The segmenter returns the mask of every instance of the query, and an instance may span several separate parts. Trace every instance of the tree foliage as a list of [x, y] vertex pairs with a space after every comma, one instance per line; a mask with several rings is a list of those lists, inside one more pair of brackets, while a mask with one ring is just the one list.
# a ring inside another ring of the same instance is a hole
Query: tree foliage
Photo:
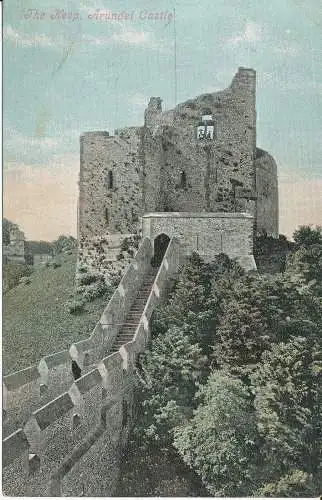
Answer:
[[286, 270], [288, 273], [301, 275], [314, 291], [318, 295], [322, 296], [322, 242], [319, 244], [313, 244], [309, 246], [303, 246], [297, 250], [294, 254], [288, 257], [286, 266]]
[[71, 250], [77, 247], [77, 240], [72, 236], [70, 236], [60, 235], [57, 240], [56, 239], [53, 243], [53, 249], [55, 254], [57, 254], [67, 250]]
[[198, 393], [199, 403], [193, 417], [188, 424], [176, 428], [175, 433], [174, 445], [185, 462], [200, 474], [204, 483], [211, 494], [217, 496], [245, 496], [252, 491], [257, 480], [256, 466], [258, 456], [257, 435], [250, 395], [247, 389], [240, 380], [231, 376], [227, 371], [216, 371], [210, 375], [207, 384], [201, 387]]
[[5, 218], [3, 218], [2, 223], [2, 244], [5, 245], [9, 245], [10, 241], [10, 232], [13, 227], [17, 225]]
[[316, 338], [308, 338], [296, 337], [286, 343], [282, 342], [272, 346], [271, 350], [265, 352], [261, 363], [251, 377], [252, 389], [254, 396], [254, 407], [256, 411], [258, 431], [262, 439], [261, 452], [264, 456], [265, 462], [270, 464], [270, 479], [275, 479], [278, 484], [282, 477], [290, 476], [298, 470], [308, 475], [317, 475], [322, 458], [321, 448], [322, 390], [322, 360], [321, 341]]
[[137, 433], [145, 436], [145, 445], [159, 443], [165, 446], [171, 444], [171, 429], [191, 412], [191, 401], [196, 390], [198, 382], [203, 379], [205, 372], [206, 359], [198, 345], [192, 343], [186, 333], [174, 325], [167, 330], [165, 334], [154, 339], [153, 344], [139, 359], [137, 372], [138, 384], [138, 411], [141, 416], [140, 423], [137, 429]]
[[218, 256], [213, 263], [207, 264], [195, 253], [178, 274], [173, 292], [167, 304], [156, 310], [151, 325], [152, 343], [139, 362], [137, 373], [140, 382], [138, 393], [140, 420], [136, 430], [140, 439], [171, 450], [173, 445], [182, 460], [198, 474], [211, 494], [217, 496], [305, 496], [318, 494], [321, 483], [321, 390], [322, 361], [321, 356], [322, 304], [321, 292], [322, 274], [321, 245], [303, 236], [312, 233], [302, 230], [299, 241], [312, 241], [300, 247], [289, 258], [284, 272], [272, 275], [246, 274], [225, 255]]
[[301, 226], [294, 232], [293, 237], [294, 241], [299, 245], [303, 245], [308, 246], [315, 244], [322, 244], [322, 227], [320, 226], [313, 227], [308, 225]]

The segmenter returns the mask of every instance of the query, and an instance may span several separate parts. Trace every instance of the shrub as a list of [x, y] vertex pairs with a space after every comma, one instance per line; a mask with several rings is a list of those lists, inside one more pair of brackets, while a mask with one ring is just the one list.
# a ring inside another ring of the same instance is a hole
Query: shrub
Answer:
[[82, 294], [83, 297], [85, 301], [89, 302], [99, 297], [102, 297], [107, 292], [108, 288], [104, 282], [103, 280], [96, 282], [90, 284], [90, 285], [86, 286]]
[[78, 276], [78, 278], [80, 285], [89, 285], [95, 282], [100, 278], [98, 274], [88, 272], [84, 272], [81, 276]]
[[84, 312], [84, 308], [85, 304], [84, 300], [80, 298], [75, 298], [73, 299], [72, 299], [66, 303], [67, 307], [69, 313], [74, 314], [79, 314], [83, 312]]

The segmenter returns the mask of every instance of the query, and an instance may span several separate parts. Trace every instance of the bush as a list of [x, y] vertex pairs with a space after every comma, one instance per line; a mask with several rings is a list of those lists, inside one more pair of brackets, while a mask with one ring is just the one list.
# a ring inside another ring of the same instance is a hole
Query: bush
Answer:
[[308, 226], [301, 226], [294, 232], [293, 237], [295, 242], [299, 245], [309, 246], [315, 244], [322, 244], [322, 226], [316, 226], [316, 228], [306, 225]]
[[85, 304], [84, 300], [80, 298], [76, 298], [71, 300], [66, 303], [68, 311], [71, 314], [79, 314], [83, 312], [84, 312], [84, 308]]
[[99, 297], [101, 297], [105, 295], [108, 289], [106, 285], [103, 280], [96, 282], [90, 284], [90, 285], [86, 286], [82, 294], [83, 297], [85, 301], [89, 302]]
[[79, 284], [82, 285], [89, 285], [93, 283], [98, 281], [100, 278], [101, 277], [97, 274], [88, 272], [83, 272], [81, 276], [78, 275]]

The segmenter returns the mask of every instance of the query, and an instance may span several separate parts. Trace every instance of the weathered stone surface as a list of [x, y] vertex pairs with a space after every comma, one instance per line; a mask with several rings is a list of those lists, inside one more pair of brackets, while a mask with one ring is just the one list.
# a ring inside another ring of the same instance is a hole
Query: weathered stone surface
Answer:
[[[178, 105], [172, 110], [163, 112], [161, 98], [152, 96], [145, 113], [143, 126], [118, 129], [113, 137], [104, 132], [88, 132], [81, 137], [81, 154], [79, 216], [79, 261], [108, 276], [120, 272], [129, 260], [129, 256], [121, 251], [122, 241], [128, 234], [140, 234], [140, 217], [149, 212], [238, 212], [251, 214], [254, 218], [254, 233], [278, 236], [278, 205], [276, 164], [271, 156], [256, 148], [256, 72], [252, 69], [240, 67], [229, 87], [223, 91], [201, 95]], [[212, 128], [212, 139], [200, 139], [197, 132], [206, 124]], [[239, 233], [242, 238], [243, 229]]]

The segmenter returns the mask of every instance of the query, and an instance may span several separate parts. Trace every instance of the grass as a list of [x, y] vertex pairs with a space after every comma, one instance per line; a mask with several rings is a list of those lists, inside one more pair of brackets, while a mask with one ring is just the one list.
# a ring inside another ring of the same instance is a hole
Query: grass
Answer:
[[3, 348], [2, 357], [4, 374], [19, 370], [38, 362], [43, 356], [69, 348], [72, 343], [89, 336], [100, 316], [108, 300], [103, 297], [97, 298], [92, 302], [86, 304], [84, 313], [77, 315], [70, 314], [67, 309], [66, 303], [74, 293], [74, 280], [76, 261], [76, 252], [71, 255], [62, 254], [55, 259], [62, 264], [59, 268], [45, 267], [35, 270], [30, 277], [31, 284], [21, 284], [10, 290], [3, 296], [3, 329], [2, 342]]

